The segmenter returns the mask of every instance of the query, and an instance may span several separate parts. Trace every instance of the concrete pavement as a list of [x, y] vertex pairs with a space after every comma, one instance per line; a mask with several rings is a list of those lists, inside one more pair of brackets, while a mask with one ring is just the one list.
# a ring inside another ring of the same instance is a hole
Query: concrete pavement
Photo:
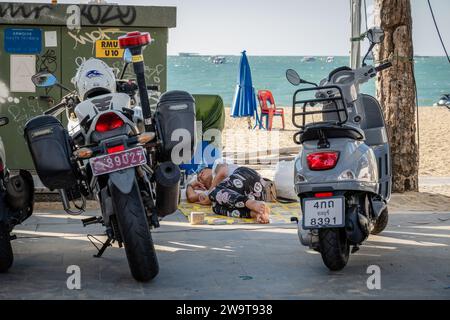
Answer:
[[[450, 298], [450, 213], [426, 213], [408, 212], [392, 214], [389, 227], [381, 236], [372, 236], [359, 252], [351, 256], [348, 266], [342, 271], [335, 273], [329, 272], [323, 265], [320, 255], [299, 245], [295, 224], [264, 226], [243, 225], [233, 226], [190, 226], [181, 214], [171, 215], [153, 235], [158, 253], [160, 273], [151, 283], [144, 284], [135, 282], [130, 275], [124, 250], [115, 247], [108, 249], [101, 259], [91, 257], [96, 251], [86, 237], [87, 233], [99, 235], [104, 231], [100, 226], [82, 227], [78, 217], [67, 216], [60, 211], [40, 210], [14, 232], [19, 238], [13, 242], [16, 263], [8, 274], [0, 274], [0, 299], [373, 299]], [[69, 290], [65, 284], [69, 275], [66, 271], [69, 265], [78, 265], [81, 271], [81, 290]], [[369, 276], [366, 272], [370, 264], [381, 267], [381, 290], [368, 290], [366, 283]], [[99, 214], [93, 210], [85, 215]]]

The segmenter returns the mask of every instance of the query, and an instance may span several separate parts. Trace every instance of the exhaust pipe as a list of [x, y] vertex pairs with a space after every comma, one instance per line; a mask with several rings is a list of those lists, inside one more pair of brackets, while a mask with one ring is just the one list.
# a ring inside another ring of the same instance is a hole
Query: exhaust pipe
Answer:
[[298, 227], [298, 233], [299, 239], [302, 245], [305, 246], [309, 247], [311, 249], [318, 249], [319, 247], [319, 240], [318, 231], [316, 230], [304, 230], [301, 224], [299, 224]]
[[173, 213], [178, 209], [179, 195], [179, 187], [181, 175], [179, 167], [169, 161], [160, 164], [157, 168], [155, 172], [156, 188], [156, 205], [157, 215], [160, 217], [164, 217]]

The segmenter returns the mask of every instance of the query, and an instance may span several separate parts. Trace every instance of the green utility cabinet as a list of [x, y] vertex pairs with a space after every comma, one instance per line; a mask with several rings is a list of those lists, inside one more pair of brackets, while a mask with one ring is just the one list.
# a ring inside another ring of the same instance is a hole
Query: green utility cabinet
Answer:
[[[8, 116], [10, 124], [0, 129], [0, 134], [6, 149], [8, 167], [12, 169], [34, 169], [23, 135], [24, 126], [29, 119], [40, 114], [59, 102], [65, 91], [57, 87], [46, 89], [33, 87], [30, 76], [40, 71], [49, 71], [56, 75], [61, 84], [73, 90], [72, 80], [79, 65], [84, 61], [92, 57], [100, 58], [114, 68], [121, 71], [123, 51], [116, 46], [118, 37], [132, 31], [149, 32], [153, 41], [144, 51], [146, 68], [145, 72], [148, 85], [158, 85], [162, 93], [167, 88], [167, 53], [168, 29], [176, 26], [176, 7], [101, 5], [84, 5], [21, 3], [0, 3], [0, 116]], [[133, 78], [132, 67], [128, 67], [126, 77]], [[65, 121], [64, 114], [60, 120]]]

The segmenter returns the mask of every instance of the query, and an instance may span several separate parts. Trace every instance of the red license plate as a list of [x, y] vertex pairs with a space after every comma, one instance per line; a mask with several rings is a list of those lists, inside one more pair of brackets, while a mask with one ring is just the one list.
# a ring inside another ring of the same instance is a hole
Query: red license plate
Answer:
[[115, 153], [89, 159], [92, 170], [94, 176], [102, 175], [121, 170], [141, 165], [146, 164], [146, 158], [143, 147], [137, 147], [130, 149]]

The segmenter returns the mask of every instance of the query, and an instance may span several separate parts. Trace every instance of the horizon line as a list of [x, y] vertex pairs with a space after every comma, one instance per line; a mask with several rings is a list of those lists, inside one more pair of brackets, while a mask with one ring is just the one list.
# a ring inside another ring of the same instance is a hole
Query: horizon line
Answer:
[[[351, 56], [349, 55], [302, 55], [290, 54], [280, 55], [272, 54], [274, 55], [268, 54], [247, 54], [247, 56], [255, 56], [262, 57], [260, 56], [275, 57], [343, 57], [348, 58]], [[180, 53], [184, 53], [191, 54], [191, 56], [184, 56], [187, 57], [200, 57], [221, 56], [226, 56], [239, 57], [242, 55], [238, 54], [202, 54], [191, 52], [181, 52], [177, 54], [170, 54], [166, 55], [169, 56], [180, 57]], [[418, 55], [414, 55], [414, 57], [424, 57], [422, 58], [431, 57], [437, 57], [446, 58], [446, 56], [444, 55], [424, 55], [416, 54]], [[365, 55], [360, 55], [363, 56]]]

